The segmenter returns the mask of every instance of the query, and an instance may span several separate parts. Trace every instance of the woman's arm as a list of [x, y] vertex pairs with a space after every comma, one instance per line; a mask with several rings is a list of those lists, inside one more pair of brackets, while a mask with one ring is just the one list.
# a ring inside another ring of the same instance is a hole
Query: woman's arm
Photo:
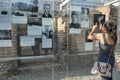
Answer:
[[88, 36], [88, 39], [93, 40], [100, 40], [100, 34], [99, 33], [95, 35], [93, 35], [94, 31], [97, 29], [98, 29], [97, 23], [96, 25], [94, 25], [91, 31]]

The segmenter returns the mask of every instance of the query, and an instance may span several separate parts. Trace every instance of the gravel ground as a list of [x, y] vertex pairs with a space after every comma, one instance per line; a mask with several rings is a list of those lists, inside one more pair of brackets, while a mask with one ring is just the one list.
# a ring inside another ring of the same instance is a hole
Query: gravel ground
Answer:
[[[41, 71], [26, 73], [13, 76], [11, 76], [10, 75], [9, 80], [99, 80], [99, 76], [91, 75], [90, 73], [90, 69], [82, 69], [80, 70], [76, 70], [68, 71], [64, 70], [60, 71], [61, 70], [57, 71]], [[120, 80], [120, 69], [114, 69], [113, 76], [114, 80]]]

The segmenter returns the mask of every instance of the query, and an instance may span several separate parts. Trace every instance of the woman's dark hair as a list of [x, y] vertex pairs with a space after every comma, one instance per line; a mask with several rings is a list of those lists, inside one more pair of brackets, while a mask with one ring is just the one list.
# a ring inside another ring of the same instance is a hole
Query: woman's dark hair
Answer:
[[116, 44], [117, 40], [117, 24], [114, 22], [110, 21], [106, 21], [103, 25], [106, 29], [107, 33], [110, 34], [112, 39], [113, 39]]

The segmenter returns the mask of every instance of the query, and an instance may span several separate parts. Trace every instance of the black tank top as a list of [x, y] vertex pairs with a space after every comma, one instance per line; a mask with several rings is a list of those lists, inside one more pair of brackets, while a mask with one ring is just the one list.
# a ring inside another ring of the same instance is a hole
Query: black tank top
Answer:
[[[110, 51], [113, 46], [113, 45], [108, 44], [107, 41], [105, 34], [103, 34], [104, 44], [101, 44], [99, 41], [99, 56], [106, 56], [104, 55], [109, 56]], [[111, 56], [114, 56], [114, 50], [112, 50]]]

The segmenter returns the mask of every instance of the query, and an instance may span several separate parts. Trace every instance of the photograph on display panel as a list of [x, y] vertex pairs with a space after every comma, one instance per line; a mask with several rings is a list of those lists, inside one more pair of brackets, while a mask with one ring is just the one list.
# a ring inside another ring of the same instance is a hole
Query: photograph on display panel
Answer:
[[27, 22], [28, 25], [30, 26], [34, 25], [38, 26], [42, 26], [42, 19], [41, 18], [33, 17], [28, 17]]
[[82, 7], [81, 10], [81, 21], [89, 21], [89, 8]]
[[27, 24], [27, 17], [38, 17], [38, 0], [31, 0], [33, 1], [29, 0], [21, 0], [23, 1], [19, 0], [13, 0], [12, 3], [12, 23], [26, 24]]
[[11, 30], [0, 30], [0, 40], [8, 40], [12, 39], [12, 37]]
[[82, 7], [81, 10], [81, 28], [89, 28], [89, 8]]
[[52, 48], [52, 41], [53, 35], [52, 26], [43, 26], [42, 29], [42, 48]]
[[72, 32], [76, 33], [80, 33], [81, 25], [81, 21], [80, 12], [76, 11], [71, 11], [70, 22], [69, 29], [69, 33], [74, 33]]
[[43, 26], [42, 29], [42, 38], [45, 39], [52, 39], [53, 33], [52, 26]]
[[0, 30], [0, 47], [12, 47], [12, 37], [11, 30]]
[[0, 2], [0, 23], [11, 23], [11, 0], [3, 0], [1, 1]]
[[42, 17], [45, 18], [52, 18], [53, 16], [53, 2], [51, 1], [46, 1], [48, 0], [42, 1], [39, 0], [39, 6], [38, 4], [39, 8], [39, 13], [43, 12], [42, 13]]

